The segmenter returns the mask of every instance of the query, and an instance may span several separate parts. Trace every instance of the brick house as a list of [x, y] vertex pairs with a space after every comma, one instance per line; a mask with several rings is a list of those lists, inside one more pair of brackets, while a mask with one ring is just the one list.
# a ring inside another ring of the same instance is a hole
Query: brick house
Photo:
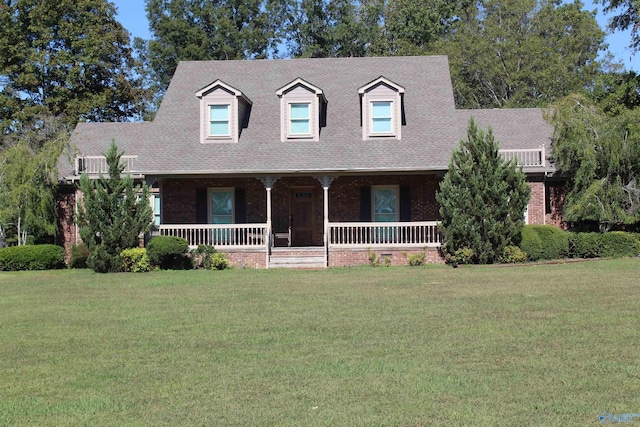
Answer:
[[428, 261], [438, 262], [441, 237], [436, 228], [439, 217], [435, 194], [454, 149], [465, 135], [470, 116], [483, 128], [491, 126], [505, 157], [515, 157], [526, 173], [532, 193], [525, 220], [530, 223], [558, 223], [559, 190], [549, 176], [555, 171], [545, 154], [553, 131], [538, 109], [456, 110], [446, 56], [422, 57], [350, 58], [237, 61], [197, 61], [180, 63], [153, 122], [135, 123], [79, 123], [71, 138], [79, 154], [74, 164], [61, 171], [68, 190], [62, 192], [59, 205], [65, 245], [79, 240], [71, 217], [77, 197], [74, 185], [82, 171], [93, 175], [105, 170], [104, 153], [113, 139], [124, 154], [129, 173], [153, 186], [155, 234], [184, 236], [191, 245], [212, 244], [238, 266], [273, 267], [292, 257], [311, 266], [335, 266], [367, 263], [370, 249], [390, 258], [394, 264], [406, 263], [408, 253], [426, 251]]

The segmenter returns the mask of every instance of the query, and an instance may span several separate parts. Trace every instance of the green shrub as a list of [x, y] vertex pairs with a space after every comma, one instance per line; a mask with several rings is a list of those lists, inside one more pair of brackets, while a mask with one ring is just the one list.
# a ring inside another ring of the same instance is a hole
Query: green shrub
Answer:
[[88, 268], [87, 262], [90, 252], [88, 248], [84, 243], [80, 243], [71, 246], [70, 253], [70, 260], [68, 264], [68, 268]]
[[216, 253], [214, 246], [208, 245], [198, 245], [198, 247], [191, 251], [191, 256], [193, 268], [198, 269], [212, 269], [211, 263], [212, 255]]
[[0, 249], [0, 271], [37, 270], [59, 269], [64, 267], [64, 251], [62, 247], [50, 244], [43, 245], [34, 245], [16, 246]]
[[600, 233], [593, 232], [589, 233], [569, 233], [569, 256], [573, 258], [593, 258], [602, 256], [603, 251], [602, 242], [600, 237]]
[[124, 272], [148, 272], [151, 268], [149, 258], [148, 258], [146, 249], [142, 248], [130, 248], [122, 251], [120, 255], [122, 262]]
[[614, 232], [600, 233], [593, 232], [589, 233], [569, 233], [569, 257], [578, 258], [611, 257], [634, 256], [640, 254], [640, 240], [638, 234], [617, 231]]
[[613, 257], [634, 256], [638, 255], [638, 244], [639, 242], [637, 234], [620, 231], [614, 231], [601, 234], [600, 237], [602, 244], [602, 251], [601, 256], [608, 257]]
[[524, 263], [527, 259], [527, 255], [522, 249], [517, 246], [509, 245], [504, 249], [501, 261], [505, 263]]
[[[537, 259], [542, 259], [549, 260], [562, 258], [567, 256], [568, 252], [568, 238], [566, 232], [556, 227], [549, 225], [527, 225], [523, 228], [533, 230], [538, 235], [540, 242], [540, 255]], [[527, 253], [526, 249], [522, 248]]]
[[469, 248], [460, 248], [453, 253], [449, 253], [445, 251], [445, 263], [453, 265], [451, 266], [456, 267], [461, 264], [472, 264], [473, 260], [475, 254], [473, 249]]
[[210, 256], [211, 260], [211, 269], [214, 270], [223, 270], [229, 268], [229, 263], [226, 257], [223, 253], [217, 252], [215, 253], [214, 253]]
[[116, 255], [110, 254], [104, 244], [99, 244], [92, 247], [87, 263], [88, 267], [99, 273], [120, 272], [122, 271], [122, 261], [119, 254]]
[[521, 238], [520, 247], [527, 255], [529, 260], [535, 261], [543, 258], [544, 254], [541, 238], [533, 227], [527, 225], [523, 227], [521, 234]]
[[380, 257], [376, 252], [369, 249], [368, 250], [368, 259], [371, 266], [376, 267], [380, 265]]
[[425, 253], [412, 253], [414, 254], [409, 254], [408, 258], [410, 267], [411, 266], [421, 266], [424, 264], [425, 258]]
[[147, 254], [152, 265], [165, 269], [186, 269], [191, 268], [192, 264], [190, 259], [187, 255], [188, 247], [188, 243], [186, 239], [173, 236], [154, 236], [149, 242], [147, 248]]

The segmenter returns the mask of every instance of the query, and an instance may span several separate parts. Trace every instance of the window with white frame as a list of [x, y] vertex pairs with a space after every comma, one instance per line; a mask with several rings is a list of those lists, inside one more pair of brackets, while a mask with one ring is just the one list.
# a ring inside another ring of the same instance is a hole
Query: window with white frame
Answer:
[[230, 106], [227, 104], [221, 104], [217, 105], [209, 105], [209, 136], [214, 137], [230, 137], [230, 131], [229, 120]]
[[371, 134], [388, 135], [393, 134], [393, 123], [392, 125], [393, 118], [392, 107], [393, 103], [390, 101], [371, 101]]
[[289, 103], [289, 135], [310, 135], [311, 132], [310, 127], [310, 103]]
[[363, 140], [381, 138], [392, 138], [400, 140], [402, 127], [405, 123], [402, 104], [404, 91], [403, 87], [381, 76], [377, 79], [363, 86], [358, 89], [361, 100], [361, 119]]
[[161, 223], [161, 202], [160, 195], [158, 194], [154, 194], [150, 197], [152, 197], [153, 204], [152, 205], [153, 211], [154, 225], [159, 226]]

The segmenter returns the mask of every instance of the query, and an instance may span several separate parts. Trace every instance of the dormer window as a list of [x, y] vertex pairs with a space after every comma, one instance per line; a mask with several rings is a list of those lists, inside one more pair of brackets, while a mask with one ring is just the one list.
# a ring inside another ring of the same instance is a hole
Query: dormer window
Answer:
[[310, 136], [310, 112], [311, 108], [310, 103], [289, 103], [289, 135], [294, 136]]
[[318, 142], [320, 133], [320, 128], [324, 126], [326, 119], [326, 100], [322, 90], [302, 79], [298, 78], [280, 89], [276, 93], [280, 98], [281, 122], [281, 141], [309, 140]]
[[392, 123], [393, 119], [392, 110], [393, 101], [373, 101], [371, 104], [371, 133], [375, 135], [393, 135], [392, 130], [393, 128]]
[[229, 142], [238, 142], [241, 130], [246, 127], [251, 106], [251, 101], [247, 98], [238, 90], [230, 86], [219, 80], [217, 80], [196, 93], [200, 100], [200, 118], [201, 124], [200, 143]]
[[210, 125], [209, 130], [209, 136], [214, 137], [230, 137], [229, 114], [230, 105], [227, 104], [209, 105], [209, 121]]
[[359, 92], [361, 99], [361, 103], [363, 135], [363, 140], [381, 138], [388, 138], [401, 139], [401, 129], [403, 124], [402, 105], [404, 91], [403, 87], [383, 77], [379, 78], [360, 88]]

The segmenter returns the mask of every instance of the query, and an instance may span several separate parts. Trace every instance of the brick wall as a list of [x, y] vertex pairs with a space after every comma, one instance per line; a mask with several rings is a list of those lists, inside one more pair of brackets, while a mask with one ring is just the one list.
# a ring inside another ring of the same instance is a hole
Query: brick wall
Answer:
[[[409, 255], [417, 253], [425, 253], [425, 264], [443, 264], [444, 260], [437, 248], [429, 248], [426, 250], [406, 250], [399, 248], [397, 249], [377, 249], [373, 251], [379, 256], [381, 265], [384, 265], [384, 258], [387, 257], [391, 259], [391, 265], [409, 265]], [[329, 251], [329, 256], [328, 263], [330, 267], [337, 267], [363, 265], [369, 264], [370, 251], [367, 249], [337, 249]]]
[[65, 253], [65, 262], [69, 262], [71, 246], [75, 244], [79, 239], [75, 222], [76, 189], [72, 187], [62, 187], [59, 191], [56, 197], [56, 207], [58, 218], [58, 227], [56, 239], [56, 244], [63, 246]]
[[530, 178], [527, 182], [530, 187], [531, 193], [528, 208], [528, 224], [545, 224], [545, 186], [542, 178], [536, 179], [534, 180]]
[[246, 190], [247, 214], [248, 222], [266, 222], [266, 194], [263, 184], [255, 178], [219, 178], [213, 179], [202, 178], [188, 179], [166, 179], [161, 182], [161, 211], [162, 223], [169, 224], [196, 224], [196, 193], [198, 189], [234, 187], [242, 187]]
[[560, 228], [567, 229], [569, 224], [562, 220], [563, 208], [566, 196], [569, 190], [568, 187], [564, 181], [550, 181], [546, 183], [546, 223]]
[[362, 176], [354, 177], [342, 176], [336, 179], [332, 184], [329, 191], [329, 221], [341, 222], [360, 221], [360, 190], [362, 186], [388, 185], [409, 186], [411, 194], [411, 221], [431, 221], [440, 219], [435, 196], [440, 180], [436, 175], [405, 175], [403, 176]]

